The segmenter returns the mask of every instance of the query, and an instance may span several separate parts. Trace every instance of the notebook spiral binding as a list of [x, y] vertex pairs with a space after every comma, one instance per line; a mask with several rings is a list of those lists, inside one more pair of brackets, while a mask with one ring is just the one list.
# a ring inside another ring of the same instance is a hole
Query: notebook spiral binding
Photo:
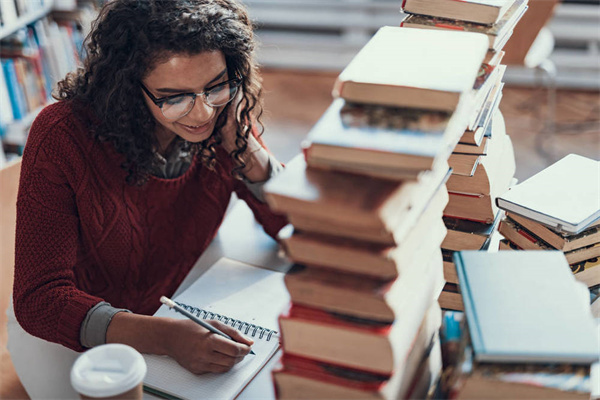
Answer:
[[230, 326], [247, 335], [254, 337], [258, 335], [258, 339], [262, 339], [266, 336], [266, 341], [270, 341], [273, 336], [278, 336], [278, 331], [273, 330], [232, 318], [216, 313], [182, 303], [176, 302], [180, 306], [184, 308], [198, 317], [205, 320], [216, 320]]

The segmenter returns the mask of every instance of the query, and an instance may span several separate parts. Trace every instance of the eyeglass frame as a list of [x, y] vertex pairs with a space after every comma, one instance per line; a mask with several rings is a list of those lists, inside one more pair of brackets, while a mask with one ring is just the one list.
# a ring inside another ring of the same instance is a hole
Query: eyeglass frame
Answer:
[[215, 85], [202, 92], [196, 93], [192, 92], [180, 93], [159, 98], [155, 97], [141, 81], [140, 85], [142, 89], [156, 106], [160, 108], [161, 112], [165, 118], [172, 119], [165, 116], [162, 108], [165, 102], [170, 99], [182, 96], [192, 96], [193, 102], [192, 107], [184, 114], [171, 120], [176, 120], [182, 118], [191, 112], [195, 105], [196, 97], [201, 96], [203, 103], [213, 108], [222, 106], [232, 101], [235, 96], [225, 103], [218, 105], [211, 105], [206, 100], [209, 92], [220, 86], [223, 86], [227, 84], [235, 83], [236, 92], [242, 82], [242, 78], [239, 75], [233, 78]]

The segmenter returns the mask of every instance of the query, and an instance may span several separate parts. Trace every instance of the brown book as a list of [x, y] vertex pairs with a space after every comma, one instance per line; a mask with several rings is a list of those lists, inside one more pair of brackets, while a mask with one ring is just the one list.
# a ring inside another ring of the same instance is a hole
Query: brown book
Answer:
[[[472, 87], [487, 50], [487, 38], [482, 35], [460, 32], [440, 32], [436, 31], [395, 27], [382, 27], [358, 53], [339, 76], [335, 84], [333, 93], [335, 97], [340, 97], [353, 102], [378, 104], [402, 107], [454, 111], [463, 97], [471, 97]], [[440, 63], [453, 68], [446, 68], [444, 74], [439, 73]]]
[[442, 249], [453, 251], [470, 250], [483, 250], [487, 249], [490, 243], [491, 237], [498, 227], [503, 215], [503, 211], [499, 210], [491, 224], [448, 217], [443, 218], [446, 227], [448, 231], [442, 245]]
[[472, 154], [464, 154], [452, 153], [448, 159], [448, 163], [452, 170], [452, 175], [459, 175], [469, 177], [473, 176], [480, 162], [482, 157], [480, 155]]
[[492, 128], [493, 136], [488, 142], [488, 154], [482, 157], [472, 177], [453, 174], [449, 177], [447, 185], [449, 192], [458, 194], [493, 195], [497, 196], [503, 193], [508, 187], [514, 175], [516, 168], [513, 146], [510, 137], [506, 135], [502, 135], [504, 125], [502, 121], [495, 122], [503, 116], [499, 113], [495, 115]]
[[505, 37], [510, 35], [527, 8], [527, 0], [516, 0], [499, 20], [495, 23], [491, 25], [484, 25], [462, 20], [438, 17], [434, 17], [426, 15], [409, 15], [401, 24], [401, 26], [425, 29], [446, 29], [480, 33], [487, 35], [489, 40], [489, 48], [495, 50], [500, 50], [506, 41]]
[[438, 299], [438, 303], [442, 309], [447, 310], [464, 311], [464, 304], [457, 284], [446, 283]]
[[349, 103], [339, 99], [334, 101], [311, 130], [306, 139], [302, 144], [306, 160], [310, 167], [362, 174], [382, 178], [398, 180], [415, 179], [421, 172], [445, 165], [453, 146], [464, 129], [464, 123], [459, 116], [445, 112]]
[[434, 249], [439, 248], [446, 234], [446, 229], [441, 219], [444, 204], [431, 204], [418, 219], [415, 226], [398, 246], [368, 242], [336, 236], [294, 230], [291, 225], [279, 232], [279, 239], [287, 255], [292, 261], [304, 264], [311, 264], [347, 272], [363, 274], [386, 279], [391, 279], [401, 275], [414, 264], [427, 262], [426, 258]]
[[284, 354], [301, 357], [342, 367], [390, 377], [407, 367], [406, 362], [414, 341], [420, 331], [430, 331], [441, 325], [441, 313], [438, 305], [430, 301], [431, 292], [423, 294], [415, 291], [416, 298], [413, 306], [407, 308], [403, 320], [398, 320], [392, 325], [367, 325], [365, 321], [344, 319], [342, 315], [328, 313], [314, 309], [292, 306], [289, 313], [280, 317], [280, 326], [283, 339]]
[[485, 25], [491, 25], [499, 22], [515, 2], [514, 0], [466, 0], [458, 1], [436, 0], [403, 0], [402, 7], [403, 11], [407, 13], [424, 15], [468, 21]]
[[591, 227], [578, 234], [572, 235], [559, 233], [537, 222], [508, 211], [506, 215], [516, 222], [542, 239], [551, 246], [559, 250], [566, 252], [591, 245], [600, 242], [600, 224]]
[[341, 273], [337, 271], [320, 267], [295, 264], [285, 276], [285, 283], [293, 304], [316, 308], [331, 312], [336, 312], [355, 317], [384, 322], [391, 324], [404, 313], [406, 308], [409, 307], [414, 296], [412, 290], [424, 280], [438, 282], [443, 282], [443, 270], [439, 264], [426, 263], [419, 265], [414, 265], [400, 277], [390, 280], [384, 280], [367, 276], [348, 273]]
[[453, 261], [452, 256], [454, 252], [448, 250], [442, 249], [443, 262], [444, 276], [445, 281], [448, 283], [458, 284], [459, 283], [457, 274], [456, 267]]
[[397, 182], [375, 179], [363, 176], [311, 169], [307, 169], [304, 161], [300, 156], [288, 163], [284, 171], [269, 181], [265, 186], [265, 197], [272, 209], [278, 212], [287, 214], [292, 224], [299, 229], [310, 232], [338, 235], [368, 241], [372, 235], [377, 235], [379, 243], [400, 243], [412, 228], [425, 208], [432, 200], [433, 196], [443, 185], [448, 173], [442, 170], [424, 174], [416, 181]]
[[488, 139], [487, 137], [484, 137], [479, 145], [472, 144], [458, 143], [455, 147], [452, 153], [455, 154], [463, 154], [472, 155], [483, 156], [487, 155]]
[[459, 143], [476, 145], [477, 146], [480, 144], [484, 137], [485, 131], [485, 127], [476, 127], [476, 130], [466, 130], [463, 134], [459, 140]]
[[439, 336], [435, 331], [440, 327], [431, 326], [432, 330], [420, 329], [412, 345], [409, 353], [404, 363], [405, 367], [396, 371], [389, 378], [355, 369], [343, 368], [335, 365], [295, 356], [284, 354], [281, 360], [281, 366], [273, 371], [276, 399], [374, 399], [388, 400], [410, 398], [425, 398], [432, 383], [441, 372], [441, 352]]

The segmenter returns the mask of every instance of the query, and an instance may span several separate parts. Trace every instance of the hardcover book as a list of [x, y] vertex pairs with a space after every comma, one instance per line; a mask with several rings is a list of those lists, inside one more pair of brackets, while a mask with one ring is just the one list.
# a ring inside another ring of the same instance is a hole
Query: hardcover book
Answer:
[[473, 22], [478, 24], [491, 25], [497, 23], [514, 3], [516, 0], [411, 0], [403, 0], [402, 8], [404, 12], [414, 14], [419, 14]]
[[[396, 27], [382, 27], [360, 51], [342, 72], [336, 82], [333, 93], [335, 97], [341, 97], [349, 101], [436, 110], [455, 111], [463, 95], [469, 96], [487, 50], [488, 41], [485, 35], [476, 33], [439, 31]], [[444, 74], [439, 73], [440, 64], [444, 65]]]
[[[588, 307], [582, 307], [582, 300], [587, 294], [586, 287], [576, 282], [562, 252], [556, 251], [487, 252], [461, 251], [454, 254], [454, 260], [461, 285], [461, 289], [475, 360], [479, 362], [508, 363], [560, 363], [589, 365], [598, 361], [597, 327]], [[543, 276], [543, 286], [539, 283]]]
[[594, 224], [600, 217], [600, 162], [578, 155], [570, 154], [552, 165], [512, 188], [497, 198], [498, 207], [541, 223], [557, 231], [572, 234], [577, 234]]

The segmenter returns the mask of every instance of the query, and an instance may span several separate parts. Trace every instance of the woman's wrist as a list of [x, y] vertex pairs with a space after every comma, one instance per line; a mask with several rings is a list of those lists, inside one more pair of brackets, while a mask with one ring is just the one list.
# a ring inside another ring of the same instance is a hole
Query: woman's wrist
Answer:
[[145, 353], [161, 355], [169, 355], [169, 344], [170, 332], [173, 332], [177, 320], [173, 319], [148, 316], [130, 313], [121, 312], [114, 315], [108, 327], [106, 335], [106, 343], [120, 343], [130, 345], [141, 353]]

